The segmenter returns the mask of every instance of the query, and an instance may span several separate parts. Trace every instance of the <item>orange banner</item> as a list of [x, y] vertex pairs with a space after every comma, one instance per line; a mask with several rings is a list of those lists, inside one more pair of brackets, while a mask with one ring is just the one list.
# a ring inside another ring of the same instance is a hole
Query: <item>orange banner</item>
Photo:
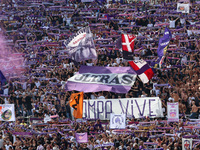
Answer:
[[81, 93], [73, 93], [70, 98], [70, 103], [69, 101], [70, 106], [74, 109], [73, 114], [74, 118], [78, 119], [76, 118], [82, 118], [83, 112], [83, 92], [79, 92]]

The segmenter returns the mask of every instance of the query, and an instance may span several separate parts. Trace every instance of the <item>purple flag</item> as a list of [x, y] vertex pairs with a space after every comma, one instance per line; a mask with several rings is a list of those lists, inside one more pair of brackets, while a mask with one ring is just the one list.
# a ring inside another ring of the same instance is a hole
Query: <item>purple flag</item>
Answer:
[[172, 37], [172, 35], [169, 29], [166, 27], [165, 30], [164, 35], [163, 37], [159, 39], [159, 43], [157, 51], [158, 57], [157, 62], [156, 60], [156, 64], [160, 63], [158, 64], [161, 66], [164, 60], [164, 57], [166, 52], [168, 48], [169, 43]]
[[88, 66], [81, 66], [78, 73], [76, 73], [73, 77], [69, 78], [65, 86], [66, 90], [69, 91], [75, 90], [78, 91], [82, 91], [85, 93], [92, 92], [105, 91], [109, 91], [117, 93], [127, 93], [133, 85], [135, 81], [137, 75], [134, 70], [130, 67], [108, 67]]
[[88, 137], [87, 133], [75, 133], [76, 139], [77, 142], [80, 143], [87, 143], [88, 141]]
[[167, 50], [168, 45], [172, 36], [170, 30], [167, 28], [165, 28], [164, 36], [161, 38], [160, 38], [158, 47], [157, 52], [158, 56], [161, 57], [162, 57]]

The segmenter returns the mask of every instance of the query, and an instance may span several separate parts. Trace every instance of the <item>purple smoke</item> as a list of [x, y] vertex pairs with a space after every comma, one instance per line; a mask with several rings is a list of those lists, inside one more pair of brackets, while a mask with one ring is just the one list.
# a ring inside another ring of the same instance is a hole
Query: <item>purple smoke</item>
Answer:
[[24, 60], [23, 53], [15, 53], [13, 49], [8, 43], [2, 35], [0, 33], [0, 69], [3, 73], [4, 75], [7, 79], [13, 76], [18, 76], [22, 75], [25, 70], [24, 66], [23, 65]]

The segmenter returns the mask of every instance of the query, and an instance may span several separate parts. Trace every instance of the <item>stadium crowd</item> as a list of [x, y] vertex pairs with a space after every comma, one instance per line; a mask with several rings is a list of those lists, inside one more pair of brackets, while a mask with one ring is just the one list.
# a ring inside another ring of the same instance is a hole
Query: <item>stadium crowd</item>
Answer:
[[[8, 72], [5, 68], [3, 72], [7, 79], [6, 83], [1, 82], [0, 96], [0, 104], [15, 104], [16, 122], [1, 122], [0, 143], [0, 149], [11, 150], [58, 150], [71, 149], [75, 150], [94, 149], [126, 150], [151, 149], [156, 148], [166, 150], [182, 150], [182, 137], [190, 137], [197, 141], [193, 148], [197, 150], [200, 147], [198, 141], [199, 135], [198, 122], [193, 122], [189, 119], [198, 119], [199, 113], [200, 81], [199, 77], [200, 71], [199, 53], [200, 49], [200, 3], [194, 0], [190, 2], [190, 13], [184, 14], [176, 11], [177, 2], [168, 0], [152, 1], [123, 1], [123, 3], [112, 1], [108, 3], [104, 1], [96, 1], [83, 3], [75, 0], [58, 1], [30, 0], [23, 1], [15, 0], [2, 0], [0, 4], [0, 33], [5, 39], [6, 49], [14, 53], [22, 54], [24, 61], [20, 67], [23, 68], [20, 72]], [[95, 66], [103, 66], [118, 67], [129, 66], [128, 62], [124, 60], [118, 44], [118, 39], [123, 32], [138, 35], [135, 43], [134, 60], [143, 59], [149, 63], [149, 65], [154, 66], [157, 58], [157, 50], [159, 38], [163, 36], [165, 27], [169, 27], [172, 34], [172, 38], [162, 68], [155, 68], [155, 74], [148, 84], [143, 84], [138, 77], [136, 82], [129, 92], [125, 94], [118, 94], [107, 91], [92, 93], [84, 93], [84, 99], [105, 99], [120, 98], [143, 97], [160, 97], [165, 118], [142, 118], [138, 119], [132, 118], [127, 119], [127, 129], [122, 131], [118, 130], [110, 130], [108, 122], [97, 120], [71, 121], [72, 116], [68, 102], [71, 94], [76, 91], [65, 91], [65, 84], [69, 78], [73, 76], [79, 69], [80, 65]], [[89, 60], [78, 63], [73, 61], [68, 57], [63, 41], [85, 26], [89, 26], [92, 31], [98, 57], [96, 60]], [[167, 123], [167, 102], [179, 102], [179, 107], [180, 119], [179, 123]], [[75, 132], [88, 132], [88, 143], [77, 143], [75, 136]], [[43, 118], [48, 121], [36, 124], [27, 119], [28, 117]], [[12, 134], [15, 132], [27, 132], [31, 135], [23, 136], [19, 136]], [[105, 147], [96, 145], [111, 143]], [[59, 115], [51, 120], [50, 116]], [[70, 126], [63, 126], [67, 124]]]

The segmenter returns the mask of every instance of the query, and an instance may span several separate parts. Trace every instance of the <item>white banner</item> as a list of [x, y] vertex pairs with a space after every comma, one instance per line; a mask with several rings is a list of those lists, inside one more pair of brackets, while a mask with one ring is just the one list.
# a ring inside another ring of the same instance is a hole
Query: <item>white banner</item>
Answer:
[[83, 119], [93, 119], [110, 120], [110, 114], [114, 113], [115, 114], [125, 114], [127, 117], [142, 118], [147, 116], [151, 118], [159, 117], [163, 117], [162, 107], [161, 104], [161, 99], [160, 101], [159, 97], [146, 97], [144, 98], [134, 98], [114, 99], [102, 99], [88, 100], [84, 100], [83, 103]]
[[184, 138], [182, 138], [182, 150], [192, 150], [192, 139]]
[[126, 127], [126, 115], [124, 114], [117, 114], [119, 115], [115, 114], [111, 114], [110, 117], [110, 129], [125, 129]]
[[0, 121], [15, 121], [15, 113], [14, 104], [1, 104], [0, 107]]
[[167, 112], [168, 116], [167, 114], [168, 118], [168, 121], [171, 122], [179, 122], [179, 107], [178, 102], [176, 103], [167, 103]]
[[190, 9], [190, 4], [177, 3], [177, 12], [188, 13], [189, 13]]

